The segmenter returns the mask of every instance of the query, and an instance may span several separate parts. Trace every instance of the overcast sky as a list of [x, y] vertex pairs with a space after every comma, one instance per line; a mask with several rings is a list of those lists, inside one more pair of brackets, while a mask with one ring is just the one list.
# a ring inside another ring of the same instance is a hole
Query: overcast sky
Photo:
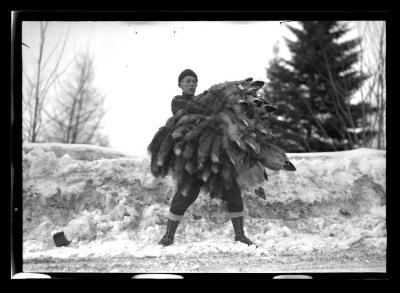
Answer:
[[[89, 50], [93, 55], [96, 67], [95, 76], [95, 84], [105, 94], [107, 113], [105, 117], [105, 129], [109, 136], [112, 148], [135, 155], [145, 155], [147, 146], [155, 133], [171, 115], [170, 103], [172, 98], [181, 92], [177, 85], [177, 77], [182, 70], [190, 68], [196, 72], [199, 78], [197, 94], [207, 89], [214, 84], [229, 80], [237, 80], [249, 77], [266, 81], [266, 68], [273, 55], [273, 46], [278, 42], [281, 48], [279, 54], [286, 59], [289, 55], [283, 37], [293, 37], [285, 24], [281, 24], [277, 21], [252, 21], [234, 22], [230, 21], [206, 22], [201, 21], [181, 22], [160, 21], [156, 22], [86, 22], [50, 22], [46, 42], [45, 55], [69, 32], [68, 41], [63, 59], [64, 64], [79, 52]], [[33, 71], [32, 57], [37, 56], [39, 40], [39, 22], [23, 22], [22, 40], [29, 47], [23, 47], [23, 69], [28, 73]]]

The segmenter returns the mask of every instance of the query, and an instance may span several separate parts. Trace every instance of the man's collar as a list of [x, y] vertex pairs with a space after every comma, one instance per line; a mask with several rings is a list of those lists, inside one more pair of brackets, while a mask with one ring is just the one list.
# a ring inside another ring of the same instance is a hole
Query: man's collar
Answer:
[[182, 92], [182, 96], [185, 97], [191, 97], [195, 95], [193, 94], [188, 94], [184, 92]]

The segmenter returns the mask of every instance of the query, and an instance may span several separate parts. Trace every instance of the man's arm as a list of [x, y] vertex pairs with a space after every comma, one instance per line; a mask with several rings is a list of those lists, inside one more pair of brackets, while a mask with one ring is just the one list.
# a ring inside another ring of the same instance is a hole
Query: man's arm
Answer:
[[171, 110], [174, 116], [175, 114], [175, 113], [181, 109], [183, 109], [185, 108], [188, 101], [188, 99], [184, 98], [181, 96], [176, 96], [172, 99], [171, 104]]
[[181, 109], [185, 109], [189, 111], [191, 113], [208, 113], [207, 107], [190, 99], [180, 96], [176, 96], [172, 99], [171, 104], [171, 109], [174, 116], [176, 114], [175, 113]]

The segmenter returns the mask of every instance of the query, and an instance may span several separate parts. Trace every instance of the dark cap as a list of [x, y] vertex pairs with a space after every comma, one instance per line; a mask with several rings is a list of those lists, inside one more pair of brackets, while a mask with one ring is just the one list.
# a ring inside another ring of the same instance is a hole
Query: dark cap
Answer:
[[186, 70], [182, 71], [178, 78], [178, 82], [179, 84], [181, 80], [186, 76], [192, 76], [196, 78], [196, 81], [198, 81], [198, 79], [196, 73], [190, 69], [184, 69]]

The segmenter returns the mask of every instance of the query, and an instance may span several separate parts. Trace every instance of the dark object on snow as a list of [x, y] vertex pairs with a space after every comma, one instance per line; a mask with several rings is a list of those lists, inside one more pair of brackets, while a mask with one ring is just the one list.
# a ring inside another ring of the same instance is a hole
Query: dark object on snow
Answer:
[[347, 217], [350, 217], [351, 215], [351, 213], [345, 209], [343, 208], [342, 208], [339, 210], [340, 214], [341, 214]]
[[73, 241], [71, 241], [67, 240], [65, 236], [63, 231], [59, 232], [57, 232], [53, 235], [53, 239], [56, 246], [56, 247], [67, 246]]
[[257, 187], [259, 188], [255, 189], [255, 194], [259, 197], [260, 197], [265, 200], [266, 198], [264, 189], [261, 187]]
[[197, 214], [193, 214], [193, 218], [194, 220], [198, 220], [202, 218], [202, 216]]
[[253, 81], [251, 77], [244, 80], [221, 83], [213, 86], [205, 92], [191, 98], [189, 102], [176, 111], [173, 116], [168, 119], [165, 125], [159, 128], [148, 147], [151, 158], [151, 172], [156, 177], [164, 177], [171, 172], [177, 184], [177, 191], [185, 196], [193, 183], [199, 179], [202, 183], [202, 189], [214, 197], [220, 198], [224, 188], [229, 190], [235, 185], [239, 176], [257, 165], [260, 167], [254, 172], [260, 173], [260, 180], [269, 180], [264, 167], [273, 170], [295, 171], [296, 169], [282, 149], [278, 147], [276, 139], [270, 128], [268, 118], [276, 108], [268, 103], [265, 99], [257, 95], [257, 91], [265, 84], [261, 81]]

